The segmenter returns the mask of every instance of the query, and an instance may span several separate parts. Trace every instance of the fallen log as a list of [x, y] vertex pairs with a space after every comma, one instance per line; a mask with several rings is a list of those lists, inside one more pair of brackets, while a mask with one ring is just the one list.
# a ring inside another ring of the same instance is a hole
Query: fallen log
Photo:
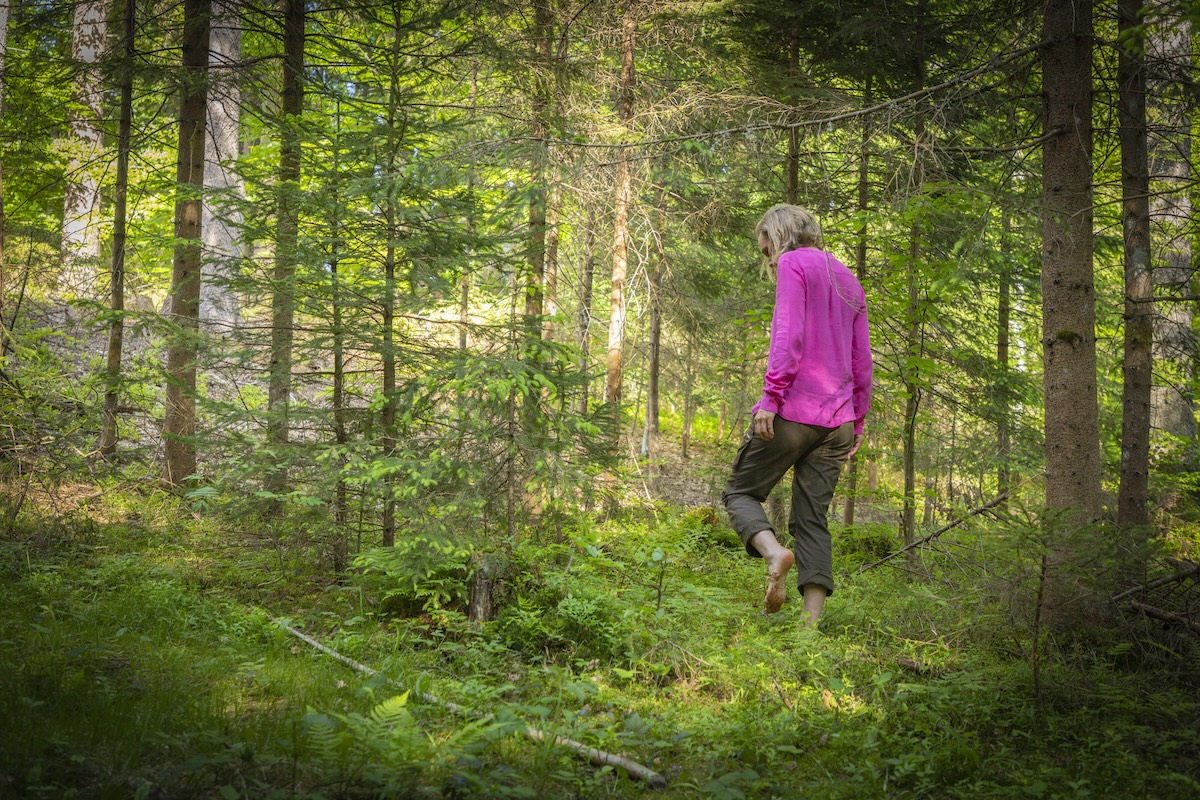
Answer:
[[1165, 622], [1169, 622], [1181, 625], [1196, 635], [1200, 635], [1200, 624], [1180, 615], [1142, 603], [1136, 600], [1131, 600], [1130, 605], [1136, 610], [1145, 615]]
[[[646, 782], [651, 788], [664, 789], [668, 784], [662, 775], [638, 763], [619, 755], [606, 752], [560, 736], [549, 737], [546, 733], [532, 726], [526, 726], [524, 732], [529, 738], [539, 742], [551, 741], [556, 745], [571, 750], [596, 766], [611, 766], [620, 768], [633, 778]], [[403, 688], [395, 681], [380, 672], [335, 651], [314, 639], [284, 623], [279, 622], [283, 629], [318, 650], [362, 673], [372, 677], [380, 676], [399, 688]], [[443, 700], [427, 692], [413, 690], [410, 694], [431, 705], [438, 705], [459, 715], [483, 720], [492, 716], [478, 713], [452, 702]]]

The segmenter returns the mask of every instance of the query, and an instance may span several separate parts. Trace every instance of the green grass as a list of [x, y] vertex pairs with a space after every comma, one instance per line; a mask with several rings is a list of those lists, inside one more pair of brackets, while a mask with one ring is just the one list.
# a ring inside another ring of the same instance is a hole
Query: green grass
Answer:
[[[838, 586], [819, 634], [800, 628], [795, 603], [770, 619], [758, 612], [763, 569], [708, 515], [660, 509], [658, 520], [575, 520], [561, 542], [531, 537], [508, 554], [498, 620], [476, 629], [442, 593], [424, 591], [419, 570], [396, 577], [356, 573], [340, 582], [322, 576], [305, 537], [251, 530], [210, 513], [200, 518], [164, 495], [111, 494], [71, 518], [22, 518], [0, 552], [0, 713], [6, 721], [0, 753], [0, 797], [635, 797], [647, 789], [610, 767], [595, 768], [564, 749], [522, 737], [523, 723], [634, 759], [669, 780], [662, 797], [1015, 797], [1078, 798], [1200, 796], [1200, 709], [1196, 643], [1147, 624], [1032, 637], [1029, 575], [984, 533], [962, 535], [985, 563], [983, 576], [932, 555], [920, 564], [855, 574], [852, 568], [874, 558], [880, 542], [869, 530], [840, 538]], [[282, 618], [389, 677], [369, 679], [287, 635], [275, 621]], [[400, 694], [413, 687], [489, 715], [483, 720], [459, 717]], [[384, 597], [407, 591], [427, 609], [411, 617], [384, 613]], [[1039, 694], [1030, 660], [1035, 647], [1040, 657]]]

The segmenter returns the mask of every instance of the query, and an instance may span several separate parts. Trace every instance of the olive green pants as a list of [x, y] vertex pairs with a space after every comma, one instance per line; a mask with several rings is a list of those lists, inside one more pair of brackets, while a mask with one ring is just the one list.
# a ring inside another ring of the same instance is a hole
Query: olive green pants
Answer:
[[722, 499], [729, 516], [749, 555], [762, 557], [749, 541], [759, 532], [773, 529], [762, 506], [770, 492], [789, 470], [793, 469], [792, 498], [789, 525], [797, 567], [797, 584], [801, 589], [808, 584], [823, 585], [828, 595], [833, 592], [831, 535], [828, 528], [827, 513], [844, 463], [853, 443], [853, 423], [846, 423], [837, 428], [824, 428], [788, 421], [777, 416], [774, 421], [774, 436], [769, 442], [755, 436], [751, 425], [736, 456]]

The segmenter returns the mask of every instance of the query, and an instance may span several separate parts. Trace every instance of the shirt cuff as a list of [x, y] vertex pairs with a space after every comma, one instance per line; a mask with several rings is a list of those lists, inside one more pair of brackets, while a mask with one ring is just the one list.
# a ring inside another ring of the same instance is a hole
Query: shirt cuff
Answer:
[[864, 428], [865, 418], [861, 418], [854, 421], [854, 434], [857, 436], [862, 435]]
[[779, 406], [768, 395], [763, 395], [762, 399], [761, 399], [754, 410], [762, 410], [778, 414], [779, 412]]

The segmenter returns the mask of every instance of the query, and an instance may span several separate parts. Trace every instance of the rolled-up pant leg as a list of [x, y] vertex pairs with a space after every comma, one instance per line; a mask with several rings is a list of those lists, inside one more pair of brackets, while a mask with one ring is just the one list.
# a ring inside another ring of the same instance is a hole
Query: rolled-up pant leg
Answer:
[[801, 589], [807, 584], [823, 585], [827, 595], [832, 594], [834, 587], [832, 575], [832, 544], [827, 519], [827, 513], [847, 454], [853, 443], [853, 423], [847, 423], [829, 432], [828, 436], [795, 465], [789, 526], [796, 558], [797, 584]]
[[821, 443], [832, 430], [796, 423], [777, 417], [774, 421], [774, 436], [769, 442], [755, 436], [752, 425], [744, 437], [721, 499], [731, 519], [731, 524], [741, 539], [748, 554], [754, 557], [762, 557], [749, 541], [758, 533], [765, 530], [773, 530], [762, 505], [772, 489], [790, 469]]

